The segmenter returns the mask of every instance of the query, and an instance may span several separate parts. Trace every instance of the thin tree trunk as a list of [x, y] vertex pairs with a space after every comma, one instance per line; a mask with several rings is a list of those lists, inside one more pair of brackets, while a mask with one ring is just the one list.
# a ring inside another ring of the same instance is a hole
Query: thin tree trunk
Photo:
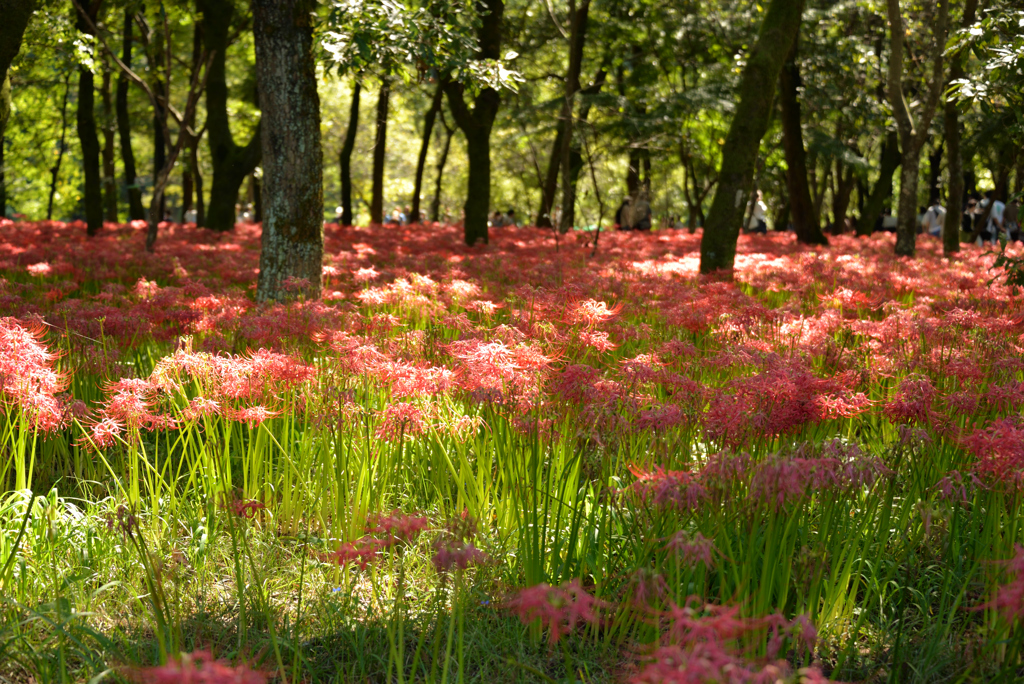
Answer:
[[[464, 232], [466, 244], [472, 246], [478, 241], [488, 242], [488, 217], [490, 201], [490, 133], [501, 101], [500, 94], [492, 88], [483, 88], [476, 96], [472, 111], [464, 100], [465, 87], [462, 83], [446, 81], [445, 88], [453, 118], [465, 135], [469, 160], [469, 174], [465, 207]], [[479, 47], [478, 60], [499, 60], [502, 37], [504, 9], [504, 0], [483, 0], [478, 4], [487, 12], [481, 18], [477, 33]]]
[[111, 79], [110, 67], [104, 59], [101, 92], [101, 98], [103, 110], [103, 123], [102, 127], [104, 142], [102, 153], [103, 173], [104, 208], [105, 220], [116, 223], [118, 219], [117, 193], [115, 175], [115, 143], [114, 116], [110, 85]]
[[370, 224], [383, 224], [383, 190], [388, 116], [390, 88], [390, 82], [385, 78], [381, 82], [376, 113], [376, 130], [373, 155], [372, 180], [372, 194], [370, 208]]
[[[116, 115], [126, 192], [128, 201], [130, 220], [144, 220], [145, 212], [141, 198], [141, 189], [138, 183], [136, 165], [132, 146], [128, 104], [129, 81], [126, 74], [121, 73], [118, 78], [116, 93]], [[124, 15], [122, 57], [122, 62], [130, 69], [132, 59], [133, 21], [131, 11], [126, 9]]]
[[[100, 169], [100, 145], [96, 130], [94, 99], [94, 77], [92, 71], [84, 66], [79, 66], [79, 75], [78, 98], [76, 114], [76, 128], [80, 143], [82, 157], [84, 180], [84, 206], [87, 224], [87, 234], [91, 236], [96, 235], [103, 225], [102, 175]], [[79, 31], [88, 35], [93, 33], [86, 22], [76, 13], [76, 24]], [[88, 6], [89, 17], [94, 23], [98, 14], [100, 4], [98, 0]]]
[[940, 141], [928, 156], [929, 160], [928, 195], [930, 205], [932, 200], [938, 200], [940, 196], [941, 163], [943, 158], [943, 143]]
[[61, 134], [58, 146], [58, 155], [54, 165], [51, 169], [51, 179], [48, 202], [47, 215], [47, 221], [51, 221], [53, 213], [53, 206], [60, 169], [63, 157], [66, 150], [67, 111], [67, 105], [70, 88], [70, 73], [65, 76], [65, 87], [61, 110]]
[[556, 128], [556, 134], [552, 146], [543, 185], [541, 189], [541, 204], [537, 212], [536, 225], [540, 227], [552, 227], [551, 213], [554, 205], [560, 167], [561, 153], [565, 132], [567, 115], [564, 110], [565, 105], [563, 101], [562, 110]]
[[916, 248], [919, 167], [921, 150], [926, 141], [931, 121], [936, 111], [943, 84], [943, 52], [945, 48], [948, 18], [949, 0], [938, 0], [939, 15], [933, 29], [931, 57], [931, 79], [927, 86], [927, 91], [919, 109], [919, 120], [915, 122], [905, 99], [902, 82], [904, 73], [903, 60], [905, 32], [899, 0], [887, 0], [887, 13], [890, 29], [891, 46], [887, 82], [888, 93], [899, 135], [901, 151], [901, 186], [899, 198], [896, 255], [913, 256]]
[[262, 223], [263, 219], [262, 186], [262, 181], [254, 173], [249, 176], [251, 202], [253, 206], [252, 218], [255, 223]]
[[320, 112], [313, 47], [313, 31], [310, 18], [316, 8], [315, 0], [252, 0], [259, 98], [262, 116], [265, 206], [257, 301], [280, 300], [295, 296], [289, 289], [289, 278], [305, 282], [296, 288], [313, 300], [320, 297], [322, 278], [323, 228], [322, 152], [320, 134]]
[[361, 82], [357, 80], [353, 88], [349, 119], [343, 144], [339, 157], [342, 213], [341, 220], [341, 225], [350, 226], [353, 222], [353, 216], [351, 196], [352, 189], [351, 174], [351, 156], [354, 148], [358, 126], [361, 90]]
[[445, 119], [443, 109], [440, 114], [442, 125], [445, 131], [445, 141], [437, 164], [434, 196], [431, 205], [431, 220], [437, 223], [440, 219], [440, 204], [442, 188], [443, 174], [449, 152], [454, 130], [449, 127]]
[[902, 158], [899, 147], [898, 136], [895, 131], [890, 131], [881, 148], [879, 170], [879, 176], [862, 210], [857, 226], [857, 235], [868, 236], [872, 234], [876, 222], [882, 211], [886, 201], [892, 196], [893, 186], [893, 176], [896, 170], [900, 166]]
[[206, 214], [203, 184], [203, 178], [200, 170], [198, 158], [198, 140], [191, 146], [190, 153], [189, 166], [191, 170], [190, 177], [193, 180], [194, 186], [196, 217], [196, 227], [204, 227]]
[[702, 235], [700, 271], [706, 274], [721, 270], [732, 272], [746, 191], [754, 172], [754, 163], [771, 115], [774, 92], [782, 66], [799, 29], [803, 7], [803, 0], [771, 0], [760, 29], [757, 42], [751, 51], [741, 79], [736, 110], [723, 149], [717, 189]]
[[212, 170], [210, 201], [207, 209], [206, 226], [215, 231], [227, 231], [234, 227], [236, 216], [235, 207], [241, 185], [261, 161], [261, 133], [259, 123], [246, 145], [239, 145], [235, 142], [230, 126], [226, 69], [227, 50], [230, 44], [230, 31], [235, 9], [233, 0], [197, 0], [197, 8], [203, 12], [203, 40], [207, 49], [213, 52], [206, 92], [206, 123]]
[[798, 98], [798, 90], [801, 85], [799, 69], [796, 59], [799, 41], [795, 40], [780, 74], [780, 99], [784, 148], [787, 167], [786, 177], [790, 204], [790, 214], [798, 241], [807, 244], [829, 244], [820, 227], [820, 215], [816, 206], [812, 201], [808, 180], [807, 160], [802, 135], [801, 110]]
[[856, 185], [857, 177], [854, 168], [848, 166], [843, 174], [841, 162], [836, 160], [837, 169], [836, 174], [838, 178], [838, 184], [833, 197], [833, 234], [838, 235], [844, 233], [847, 215], [853, 190]]
[[[570, 0], [570, 53], [569, 66], [565, 84], [565, 134], [563, 135], [560, 166], [562, 170], [562, 210], [559, 231], [564, 234], [571, 230], [575, 223], [575, 199], [576, 179], [579, 173], [578, 166], [573, 173], [574, 119], [576, 93], [580, 91], [580, 76], [585, 42], [590, 0], [584, 0], [577, 11], [575, 0]], [[575, 147], [579, 158], [579, 148], [578, 143]]]
[[443, 99], [443, 87], [439, 83], [432, 100], [431, 105], [424, 118], [424, 128], [420, 152], [417, 161], [414, 183], [414, 189], [411, 204], [409, 223], [420, 223], [420, 207], [423, 176], [431, 137], [437, 114], [441, 110]]
[[[183, 198], [181, 214], [181, 220], [185, 223], [185, 215], [192, 208], [194, 187], [193, 171], [198, 169], [198, 164], [192, 164], [199, 142], [199, 137], [192, 137], [189, 149], [189, 159], [182, 172], [182, 192]], [[203, 22], [196, 22], [193, 27], [193, 48], [190, 73], [190, 80], [194, 79], [201, 66], [203, 51]], [[191, 120], [185, 123], [193, 129], [195, 125], [195, 116], [193, 115]]]

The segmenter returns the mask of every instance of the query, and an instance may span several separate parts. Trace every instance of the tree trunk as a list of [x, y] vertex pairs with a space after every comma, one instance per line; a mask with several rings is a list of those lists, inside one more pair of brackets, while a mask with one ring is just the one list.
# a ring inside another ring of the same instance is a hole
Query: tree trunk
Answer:
[[940, 194], [941, 162], [943, 158], [943, 143], [940, 141], [928, 156], [929, 160], [928, 192], [929, 206], [933, 200], [939, 200]]
[[[194, 137], [190, 139], [188, 164], [187, 162], [182, 173], [182, 198], [181, 220], [184, 224], [187, 212], [192, 208], [193, 201], [194, 183], [193, 172], [198, 172], [198, 163], [194, 163], [200, 140]], [[190, 81], [195, 79], [200, 68], [203, 54], [203, 22], [196, 22], [193, 27], [193, 48], [190, 75]], [[194, 113], [190, 121], [186, 122], [189, 128], [195, 128], [195, 118]]]
[[[960, 229], [964, 203], [965, 183], [963, 169], [963, 158], [961, 148], [961, 126], [956, 101], [951, 98], [944, 102], [944, 119], [947, 165], [949, 180], [946, 215], [943, 228], [943, 249], [945, 255], [950, 256], [960, 251]], [[950, 59], [949, 82], [965, 78], [964, 60], [967, 55], [955, 52]], [[978, 4], [978, 0], [965, 0], [960, 27], [967, 28], [974, 24]]]
[[262, 180], [254, 173], [249, 176], [251, 202], [253, 207], [252, 214], [252, 220], [256, 223], [262, 223], [263, 219], [262, 188]]
[[880, 154], [879, 177], [872, 190], [861, 213], [857, 226], [857, 235], [870, 236], [887, 200], [891, 197], [893, 188], [893, 175], [901, 163], [901, 156], [899, 148], [898, 137], [896, 131], [890, 131], [882, 145]]
[[780, 75], [780, 99], [784, 148], [787, 167], [786, 177], [790, 204], [790, 214], [798, 241], [805, 244], [829, 244], [820, 227], [820, 216], [816, 206], [812, 201], [808, 180], [806, 155], [802, 136], [801, 111], [798, 96], [801, 80], [796, 58], [799, 40], [795, 40]]
[[803, 7], [803, 0], [771, 0], [761, 27], [757, 42], [749, 54], [738, 91], [738, 102], [723, 149], [717, 190], [705, 225], [701, 243], [701, 274], [721, 270], [732, 272], [745, 201], [744, 192], [750, 185], [761, 140], [770, 120], [775, 88], [782, 66], [799, 29]]
[[931, 121], [936, 111], [943, 84], [943, 53], [946, 41], [949, 0], [938, 0], [939, 15], [933, 30], [931, 58], [931, 81], [927, 85], [927, 91], [919, 109], [920, 120], [915, 122], [905, 99], [902, 82], [904, 72], [903, 61], [904, 43], [906, 35], [899, 0], [887, 0], [887, 16], [889, 21], [891, 46], [887, 79], [888, 93], [899, 135], [901, 151], [901, 186], [898, 211], [896, 254], [902, 256], [913, 256], [916, 249], [918, 198], [917, 194], [920, 154], [927, 137]]
[[[94, 77], [92, 72], [84, 66], [79, 66], [78, 100], [76, 114], [76, 128], [80, 143], [82, 157], [84, 181], [84, 207], [87, 224], [87, 234], [91, 236], [96, 235], [103, 225], [103, 212], [102, 179], [100, 168], [100, 145], [96, 130], [94, 99]], [[88, 35], [93, 33], [86, 21], [74, 10], [77, 30]], [[85, 7], [90, 19], [95, 23], [100, 4], [98, 0]]]
[[351, 197], [352, 184], [351, 179], [351, 155], [354, 148], [358, 126], [361, 89], [361, 82], [356, 81], [353, 88], [350, 115], [342, 148], [339, 157], [342, 213], [341, 220], [341, 225], [350, 226], [353, 222], [353, 215]]
[[425, 116], [423, 136], [416, 169], [409, 222], [414, 223], [420, 223], [420, 207], [423, 176], [431, 137], [437, 114], [441, 109], [443, 98], [443, 88], [439, 83], [429, 108]]
[[[261, 136], [263, 149], [265, 206], [257, 301], [289, 299], [298, 290], [310, 298], [318, 299], [321, 291], [323, 232], [322, 156], [320, 133], [320, 112], [313, 47], [313, 31], [310, 18], [317, 6], [314, 0], [252, 0], [259, 100], [263, 118]], [[293, 287], [290, 278], [305, 282]]]
[[4, 134], [7, 120], [9, 116], [11, 96], [11, 89], [10, 78], [5, 74], [3, 79], [0, 83], [0, 219], [6, 217], [7, 210], [6, 195], [6, 183], [4, 157], [5, 147], [5, 139]]
[[[447, 80], [445, 87], [450, 109], [456, 123], [465, 135], [469, 160], [469, 173], [464, 222], [464, 233], [466, 244], [472, 246], [478, 241], [488, 242], [488, 216], [490, 201], [490, 133], [501, 101], [499, 93], [492, 88], [484, 88], [477, 94], [472, 111], [467, 105], [464, 98], [464, 84]], [[476, 4], [486, 11], [477, 30], [478, 48], [478, 60], [500, 60], [504, 10], [504, 0], [482, 0]]]
[[552, 227], [551, 214], [554, 204], [560, 167], [561, 153], [565, 132], [567, 116], [564, 110], [565, 105], [563, 101], [562, 110], [556, 126], [556, 134], [552, 146], [543, 186], [541, 190], [541, 204], [537, 214], [536, 223], [537, 227]]
[[437, 223], [440, 219], [440, 202], [442, 189], [443, 173], [448, 155], [454, 130], [450, 129], [445, 120], [443, 110], [441, 112], [441, 121], [445, 131], [445, 142], [437, 164], [434, 196], [431, 205], [431, 220]]
[[376, 113], [376, 130], [373, 155], [372, 180], [372, 194], [370, 208], [370, 224], [383, 224], [383, 190], [388, 114], [389, 106], [390, 84], [386, 77], [381, 83]]
[[102, 153], [103, 173], [104, 208], [105, 220], [116, 223], [118, 218], [117, 193], [115, 175], [115, 145], [114, 116], [110, 86], [111, 76], [108, 64], [104, 59], [101, 92], [101, 98], [103, 109], [103, 123], [102, 127], [104, 142]]
[[[574, 123], [575, 103], [576, 95], [580, 88], [580, 76], [585, 43], [590, 0], [584, 0], [577, 10], [575, 0], [570, 0], [570, 44], [569, 67], [565, 82], [564, 106], [563, 111], [566, 115], [560, 162], [562, 173], [562, 210], [559, 231], [564, 234], [571, 230], [575, 223], [575, 189], [579, 171], [578, 166], [573, 174]], [[579, 157], [578, 145], [576, 145], [577, 157]]]
[[235, 142], [229, 125], [228, 102], [228, 90], [226, 78], [226, 57], [230, 43], [230, 30], [235, 8], [232, 0], [197, 0], [197, 8], [203, 12], [203, 37], [207, 50], [214, 52], [209, 69], [206, 88], [207, 132], [212, 168], [210, 204], [207, 208], [206, 227], [218, 231], [227, 231], [234, 227], [236, 217], [235, 210], [240, 187], [261, 161], [261, 133], [259, 124], [246, 145], [240, 146]]
[[61, 109], [61, 135], [58, 144], [58, 154], [54, 166], [50, 168], [51, 176], [51, 181], [50, 185], [46, 220], [51, 222], [53, 213], [53, 207], [56, 191], [56, 187], [62, 161], [66, 148], [67, 114], [67, 106], [70, 89], [70, 72], [65, 76], [64, 93]]
[[204, 199], [203, 178], [199, 167], [198, 154], [198, 139], [192, 146], [190, 150], [189, 166], [191, 170], [190, 175], [194, 185], [196, 217], [196, 227], [204, 227], [206, 222], [205, 203]]
[[3, 158], [3, 149], [5, 132], [10, 113], [11, 97], [11, 85], [8, 71], [11, 64], [20, 49], [23, 35], [36, 4], [25, 0], [0, 0], [0, 63], [0, 220], [6, 215], [6, 195], [5, 172]]
[[[132, 146], [128, 104], [129, 81], [125, 73], [120, 73], [118, 80], [116, 94], [116, 115], [124, 177], [124, 183], [127, 195], [130, 220], [144, 220], [145, 212], [141, 198], [141, 189], [138, 184], [135, 160]], [[131, 11], [126, 9], [124, 15], [122, 57], [122, 62], [130, 68], [131, 64], [133, 21]]]
[[836, 190], [833, 196], [833, 234], [839, 235], [845, 232], [845, 225], [852, 192], [856, 184], [856, 173], [852, 167], [848, 167], [843, 174], [841, 162], [837, 159], [836, 164], [837, 168], [836, 172], [838, 183]]

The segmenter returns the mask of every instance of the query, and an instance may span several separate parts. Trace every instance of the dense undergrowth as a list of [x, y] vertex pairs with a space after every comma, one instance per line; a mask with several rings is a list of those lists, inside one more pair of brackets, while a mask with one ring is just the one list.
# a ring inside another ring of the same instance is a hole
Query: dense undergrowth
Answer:
[[1019, 296], [993, 279], [992, 257], [972, 249], [949, 263], [927, 242], [917, 260], [894, 259], [890, 237], [835, 238], [831, 249], [801, 250], [785, 235], [742, 237], [735, 283], [701, 281], [696, 277], [698, 237], [684, 233], [602, 234], [596, 254], [580, 241], [533, 229], [508, 229], [475, 251], [458, 245], [458, 229], [443, 226], [327, 229], [324, 298], [259, 308], [251, 298], [258, 260], [259, 230], [244, 225], [225, 235], [165, 225], [156, 255], [142, 252], [143, 230], [111, 226], [91, 241], [77, 225], [5, 222], [0, 254], [0, 478], [0, 675], [11, 682], [122, 679], [165, 682], [191, 670], [192, 681], [704, 681], [1012, 681], [1019, 677], [1024, 589], [1020, 490], [1024, 473], [1024, 310]]

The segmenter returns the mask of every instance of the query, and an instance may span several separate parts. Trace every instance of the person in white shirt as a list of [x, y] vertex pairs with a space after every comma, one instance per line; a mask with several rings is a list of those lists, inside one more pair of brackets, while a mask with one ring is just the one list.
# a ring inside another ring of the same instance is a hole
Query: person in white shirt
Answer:
[[767, 225], [766, 221], [767, 215], [767, 207], [763, 200], [763, 194], [759, 189], [757, 192], [757, 200], [754, 206], [750, 221], [748, 226], [748, 230], [753, 233], [759, 233], [766, 234], [767, 230]]
[[985, 193], [985, 199], [980, 205], [983, 214], [987, 209], [991, 202], [991, 209], [986, 227], [979, 238], [978, 243], [979, 246], [987, 242], [996, 245], [1002, 235], [1004, 224], [1004, 220], [1005, 204], [998, 200], [994, 199], [994, 192], [990, 190]]
[[922, 228], [923, 232], [941, 238], [946, 214], [946, 209], [942, 206], [937, 198], [935, 198], [925, 213], [922, 222]]

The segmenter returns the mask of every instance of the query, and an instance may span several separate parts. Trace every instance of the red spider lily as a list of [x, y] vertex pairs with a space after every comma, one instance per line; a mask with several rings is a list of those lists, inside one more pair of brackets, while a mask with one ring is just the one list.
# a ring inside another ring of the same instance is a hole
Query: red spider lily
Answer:
[[69, 382], [67, 378], [53, 369], [54, 354], [50, 353], [41, 342], [42, 328], [26, 326], [11, 318], [0, 318], [0, 410], [6, 412], [20, 407], [31, 426], [43, 432], [49, 432], [63, 427], [65, 414], [61, 401], [56, 396], [66, 388]]
[[566, 315], [566, 320], [569, 324], [587, 327], [592, 327], [612, 319], [620, 313], [623, 307], [622, 303], [618, 303], [610, 308], [605, 302], [592, 299], [588, 299], [570, 305]]
[[464, 571], [471, 565], [477, 565], [487, 563], [489, 559], [488, 555], [474, 546], [471, 542], [439, 540], [435, 545], [436, 551], [431, 560], [437, 572], [449, 572], [453, 567]]
[[561, 637], [566, 635], [582, 624], [597, 624], [598, 620], [597, 610], [603, 605], [580, 586], [579, 580], [573, 580], [558, 587], [541, 584], [521, 590], [509, 603], [511, 610], [518, 615], [524, 624], [539, 622], [543, 629], [547, 629], [550, 643], [557, 643]]
[[707, 490], [695, 474], [688, 471], [666, 471], [659, 466], [646, 472], [635, 466], [629, 466], [629, 470], [638, 479], [628, 489], [634, 492], [648, 505], [673, 508], [680, 510], [694, 510], [707, 500], [708, 496]]
[[714, 557], [716, 550], [713, 541], [706, 538], [698, 532], [692, 535], [684, 529], [673, 535], [666, 545], [666, 549], [675, 552], [682, 561], [693, 566], [698, 562], [703, 562], [706, 568], [711, 568], [714, 564]]
[[377, 557], [384, 545], [383, 541], [372, 537], [361, 537], [355, 541], [342, 544], [338, 550], [327, 554], [327, 559], [340, 565], [357, 564], [363, 571]]
[[429, 527], [429, 520], [425, 517], [406, 514], [396, 510], [387, 515], [379, 514], [372, 517], [368, 523], [367, 529], [371, 534], [384, 535], [384, 541], [387, 546], [400, 542], [405, 543], [411, 542]]
[[165, 665], [147, 668], [134, 668], [126, 672], [129, 678], [142, 684], [266, 684], [270, 675], [265, 672], [253, 669], [244, 663], [234, 666], [226, 661], [214, 659], [208, 651], [195, 651], [189, 654], [183, 654], [178, 658], [173, 658]]
[[977, 458], [973, 469], [981, 479], [993, 483], [1005, 483], [1016, 487], [1024, 483], [1024, 429], [1018, 419], [1007, 418], [996, 420], [990, 427], [977, 429], [963, 439], [963, 445]]
[[228, 506], [232, 513], [239, 517], [251, 519], [254, 518], [258, 511], [266, 509], [266, 505], [256, 500], [240, 500], [236, 499], [230, 502]]
[[420, 407], [407, 403], [393, 403], [388, 406], [379, 414], [380, 422], [375, 434], [376, 438], [385, 441], [392, 441], [402, 438], [409, 438], [423, 433], [427, 428], [424, 412]]

